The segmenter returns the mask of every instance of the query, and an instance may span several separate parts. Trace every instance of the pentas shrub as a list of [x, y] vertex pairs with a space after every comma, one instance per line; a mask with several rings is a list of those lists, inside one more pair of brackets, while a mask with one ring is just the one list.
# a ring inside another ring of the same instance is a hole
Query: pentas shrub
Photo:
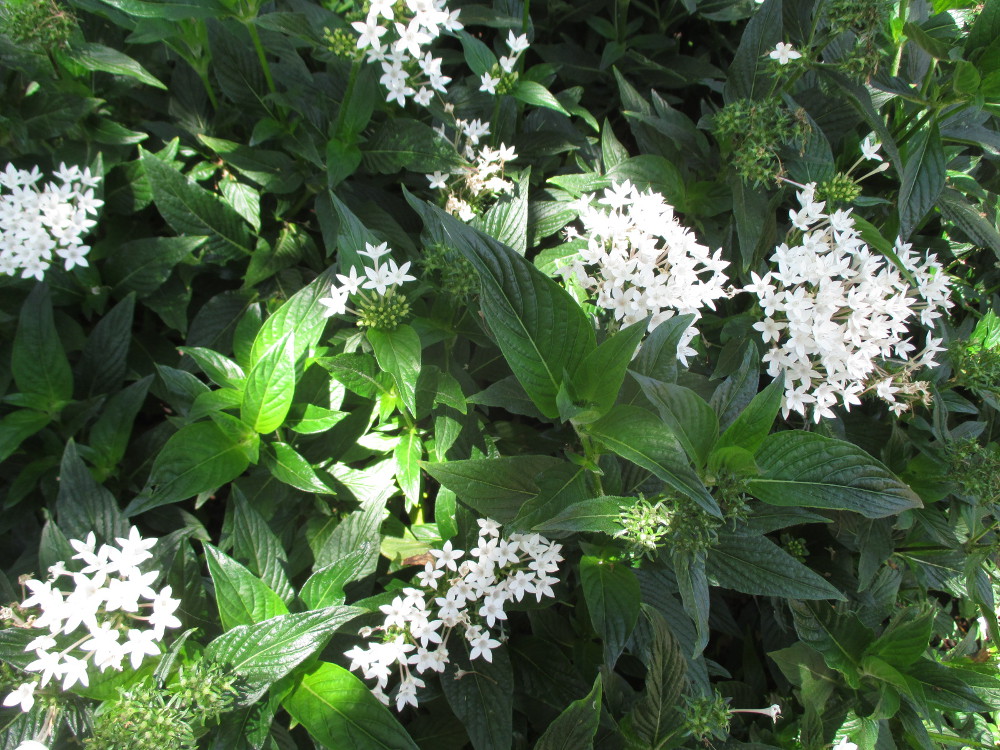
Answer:
[[0, 7], [0, 339], [0, 745], [8, 749], [477, 750], [680, 748], [843, 750], [996, 746], [997, 702], [1000, 353], [997, 141], [1000, 6], [988, 3], [790, 0], [726, 3], [531, 3], [518, 0], [198, 3], [26, 0]]

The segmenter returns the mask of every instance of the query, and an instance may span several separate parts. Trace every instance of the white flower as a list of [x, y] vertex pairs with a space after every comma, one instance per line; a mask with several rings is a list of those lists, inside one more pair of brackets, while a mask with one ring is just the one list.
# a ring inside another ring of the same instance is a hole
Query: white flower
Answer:
[[481, 85], [479, 90], [492, 95], [496, 95], [496, 87], [500, 82], [501, 78], [493, 78], [488, 72], [481, 75]]
[[8, 695], [3, 701], [3, 705], [9, 707], [16, 705], [20, 706], [22, 712], [26, 712], [30, 711], [35, 702], [34, 693], [38, 683], [32, 682], [25, 682]]
[[426, 176], [429, 181], [431, 189], [446, 189], [446, 182], [448, 175], [440, 171], [435, 171], [434, 173]]
[[778, 61], [780, 65], [785, 65], [791, 60], [798, 59], [802, 57], [801, 53], [795, 51], [792, 45], [784, 42], [778, 42], [774, 50], [769, 53], [770, 58]]
[[500, 644], [499, 640], [491, 639], [487, 633], [483, 633], [470, 641], [471, 648], [470, 653], [470, 660], [482, 657], [488, 662], [492, 663], [492, 650], [498, 647]]
[[862, 155], [864, 159], [871, 160], [882, 161], [882, 156], [877, 153], [881, 147], [881, 143], [875, 140], [873, 134], [869, 134], [861, 144]]
[[35, 740], [23, 740], [14, 750], [49, 750], [48, 746]]
[[529, 47], [529, 43], [526, 34], [522, 34], [518, 36], [511, 30], [508, 34], [506, 42], [512, 55], [518, 55]]
[[846, 735], [841, 737], [838, 743], [833, 746], [833, 750], [858, 750], [858, 745], [850, 741]]
[[464, 550], [453, 549], [450, 539], [438, 550], [431, 550], [430, 553], [436, 559], [435, 567], [440, 568], [446, 568], [453, 571], [457, 570], [456, 561], [464, 554]]

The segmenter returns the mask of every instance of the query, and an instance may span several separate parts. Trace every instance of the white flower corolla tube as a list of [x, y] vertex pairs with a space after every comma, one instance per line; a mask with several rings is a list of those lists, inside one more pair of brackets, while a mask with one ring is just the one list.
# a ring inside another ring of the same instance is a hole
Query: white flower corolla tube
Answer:
[[888, 403], [896, 414], [906, 410], [913, 397], [926, 397], [922, 384], [909, 381], [913, 370], [933, 364], [942, 340], [927, 334], [921, 351], [912, 340], [911, 329], [917, 322], [928, 327], [952, 305], [947, 275], [932, 253], [919, 257], [909, 244], [897, 239], [892, 253], [898, 263], [871, 250], [862, 238], [849, 209], [825, 213], [824, 202], [815, 200], [815, 184], [808, 184], [798, 194], [800, 209], [788, 212], [798, 237], [797, 242], [779, 244], [770, 258], [770, 268], [762, 277], [751, 273], [752, 283], [742, 289], [756, 295], [765, 318], [754, 325], [770, 348], [763, 358], [771, 377], [785, 373], [784, 417], [793, 412], [819, 420], [834, 416], [833, 407], [839, 404], [847, 409], [860, 403], [860, 396], [869, 392]]
[[[699, 319], [703, 308], [715, 309], [715, 301], [726, 296], [727, 277], [723, 271], [730, 263], [721, 259], [721, 249], [713, 253], [675, 218], [673, 209], [660, 194], [650, 190], [642, 193], [627, 180], [608, 187], [597, 201], [593, 195], [584, 195], [575, 203], [584, 231], [569, 230], [568, 238], [581, 238], [587, 244], [562, 270], [563, 276], [573, 276], [584, 289], [595, 295], [596, 306], [612, 312], [615, 319], [625, 326], [650, 317], [648, 331], [677, 314], [692, 314]], [[690, 345], [698, 330], [691, 324], [680, 340], [677, 352], [683, 365], [696, 352]]]

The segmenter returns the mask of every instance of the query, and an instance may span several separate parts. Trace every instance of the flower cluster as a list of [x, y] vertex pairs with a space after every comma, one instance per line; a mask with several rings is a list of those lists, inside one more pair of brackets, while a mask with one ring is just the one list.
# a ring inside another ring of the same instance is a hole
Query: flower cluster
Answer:
[[4, 171], [0, 173], [0, 274], [14, 275], [20, 272], [22, 278], [33, 277], [41, 281], [54, 256], [61, 258], [67, 271], [77, 266], [88, 266], [86, 256], [90, 249], [82, 239], [97, 222], [91, 217], [104, 202], [95, 198], [94, 189], [100, 182], [100, 178], [91, 174], [90, 170], [63, 164], [54, 174], [55, 180], [38, 187], [42, 175], [37, 167], [30, 171], [18, 169], [8, 163]]
[[[675, 315], [692, 313], [697, 320], [704, 305], [714, 310], [714, 300], [727, 295], [724, 288], [727, 278], [722, 271], [730, 264], [721, 259], [721, 249], [712, 254], [674, 216], [673, 209], [660, 194], [650, 190], [642, 193], [627, 180], [605, 190], [598, 202], [607, 208], [594, 207], [592, 195], [585, 195], [576, 203], [584, 229], [586, 245], [572, 263], [562, 269], [564, 276], [574, 276], [587, 291], [596, 292], [596, 305], [613, 312], [615, 320], [626, 326], [651, 316], [649, 330]], [[678, 359], [683, 363], [696, 351], [688, 345], [698, 332], [692, 324], [685, 332], [678, 345]], [[566, 233], [571, 240], [579, 235], [574, 228]]]
[[477, 545], [463, 562], [464, 551], [453, 548], [450, 541], [429, 553], [432, 559], [416, 577], [421, 588], [407, 587], [390, 604], [379, 607], [386, 616], [382, 627], [362, 631], [362, 635], [370, 635], [376, 630], [384, 632], [384, 640], [364, 648], [356, 646], [344, 654], [351, 658], [350, 670], [361, 670], [365, 678], [378, 681], [372, 692], [384, 702], [389, 703], [384, 691], [396, 664], [401, 679], [395, 698], [397, 711], [407, 704], [417, 706], [416, 691], [426, 683], [416, 675], [428, 671], [443, 672], [449, 660], [448, 641], [456, 628], [461, 628], [472, 659], [482, 658], [492, 663], [492, 650], [499, 646], [503, 637], [496, 639], [490, 629], [507, 619], [506, 605], [532, 593], [540, 603], [542, 598], [555, 596], [552, 587], [559, 580], [551, 574], [558, 572], [561, 546], [538, 535], [511, 534], [507, 539], [501, 538], [499, 524], [489, 519], [480, 519]]
[[528, 48], [529, 44], [525, 34], [515, 35], [513, 31], [509, 31], [506, 42], [510, 52], [508, 56], [501, 56], [499, 60], [499, 70], [495, 69], [482, 73], [480, 91], [493, 95], [498, 94], [498, 85], [502, 94], [507, 88], [521, 54]]
[[[389, 330], [396, 328], [409, 315], [409, 306], [404, 296], [395, 291], [397, 286], [416, 278], [406, 273], [411, 265], [408, 261], [399, 266], [390, 258], [383, 264], [379, 259], [391, 252], [386, 242], [376, 246], [366, 243], [366, 249], [358, 253], [373, 261], [371, 266], [363, 265], [363, 273], [359, 274], [356, 267], [352, 266], [347, 274], [337, 274], [342, 286], [331, 285], [330, 297], [320, 299], [319, 303], [325, 307], [324, 316], [351, 313], [358, 317], [357, 326]], [[352, 297], [357, 308], [349, 308], [348, 303]], [[369, 294], [364, 290], [372, 290], [375, 294]]]
[[390, 0], [369, 0], [366, 21], [353, 22], [352, 26], [358, 33], [357, 48], [366, 50], [368, 61], [381, 63], [383, 74], [379, 82], [388, 90], [387, 101], [395, 101], [403, 107], [408, 97], [426, 108], [432, 102], [435, 91], [445, 95], [450, 78], [442, 73], [441, 60], [425, 49], [444, 31], [455, 32], [463, 28], [458, 19], [459, 11], [450, 11], [445, 0], [405, 0], [401, 3]]
[[[47, 685], [52, 678], [62, 681], [62, 689], [67, 690], [75, 684], [89, 685], [88, 667], [91, 663], [104, 673], [109, 667], [121, 671], [126, 657], [134, 670], [138, 669], [146, 655], [159, 655], [158, 641], [162, 640], [166, 629], [182, 625], [174, 613], [181, 601], [172, 597], [170, 585], [158, 591], [151, 587], [159, 576], [159, 571], [141, 572], [139, 565], [153, 556], [148, 550], [155, 544], [155, 539], [143, 539], [133, 526], [127, 538], [116, 538], [118, 546], [102, 545], [97, 549], [95, 534], [90, 533], [85, 541], [69, 540], [76, 553], [72, 558], [84, 561], [80, 572], [69, 572], [61, 561], [50, 568], [48, 580], [27, 579], [24, 584], [32, 594], [20, 604], [20, 609], [37, 608], [41, 611], [18, 624], [22, 627], [48, 630], [28, 643], [25, 650], [34, 652], [37, 658], [25, 667], [26, 671], [39, 674], [38, 680], [25, 682], [3, 700], [5, 706], [19, 705], [25, 713], [33, 707], [35, 689]], [[72, 580], [73, 589], [67, 593], [59, 585]], [[146, 623], [150, 628], [133, 627], [140, 622]]]
[[[480, 146], [480, 139], [489, 134], [490, 124], [477, 119], [470, 121], [459, 119], [455, 121], [455, 147], [472, 163], [456, 176], [452, 177], [440, 171], [427, 175], [431, 188], [447, 190], [448, 194], [444, 209], [465, 221], [470, 221], [482, 210], [484, 201], [499, 194], [511, 192], [514, 184], [503, 177], [506, 163], [518, 158], [514, 148], [501, 144], [496, 150], [486, 145]], [[445, 137], [445, 128], [443, 124], [438, 131]]]
[[[933, 253], [920, 258], [908, 244], [897, 239], [894, 249], [900, 268], [870, 250], [855, 226], [850, 209], [824, 213], [825, 203], [815, 201], [815, 185], [811, 183], [797, 193], [801, 209], [789, 211], [792, 224], [800, 233], [797, 245], [779, 244], [770, 260], [774, 269], [759, 277], [752, 273], [752, 283], [743, 290], [756, 294], [766, 318], [753, 326], [772, 347], [764, 358], [770, 375], [786, 374], [783, 415], [794, 412], [805, 415], [809, 409], [815, 421], [831, 416], [839, 398], [845, 409], [860, 403], [859, 395], [872, 390], [898, 414], [908, 409], [909, 400], [897, 400], [896, 395], [917, 396], [924, 392], [920, 383], [908, 383], [909, 369], [889, 373], [884, 367], [892, 357], [907, 361], [916, 347], [909, 339], [908, 324], [915, 317], [928, 326], [950, 306], [948, 279]], [[931, 364], [942, 340], [927, 335], [925, 348], [912, 363], [914, 369]]]

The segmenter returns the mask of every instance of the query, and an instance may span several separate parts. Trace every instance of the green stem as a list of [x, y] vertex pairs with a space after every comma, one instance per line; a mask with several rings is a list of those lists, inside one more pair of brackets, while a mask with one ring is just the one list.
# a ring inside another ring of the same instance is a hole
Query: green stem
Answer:
[[270, 94], [276, 93], [276, 89], [270, 67], [266, 57], [265, 51], [256, 28], [250, 20], [245, 25], [250, 35], [264, 74]]
[[523, 4], [522, 23], [521, 33], [526, 34], [528, 30], [530, 21], [530, 0], [524, 0]]

